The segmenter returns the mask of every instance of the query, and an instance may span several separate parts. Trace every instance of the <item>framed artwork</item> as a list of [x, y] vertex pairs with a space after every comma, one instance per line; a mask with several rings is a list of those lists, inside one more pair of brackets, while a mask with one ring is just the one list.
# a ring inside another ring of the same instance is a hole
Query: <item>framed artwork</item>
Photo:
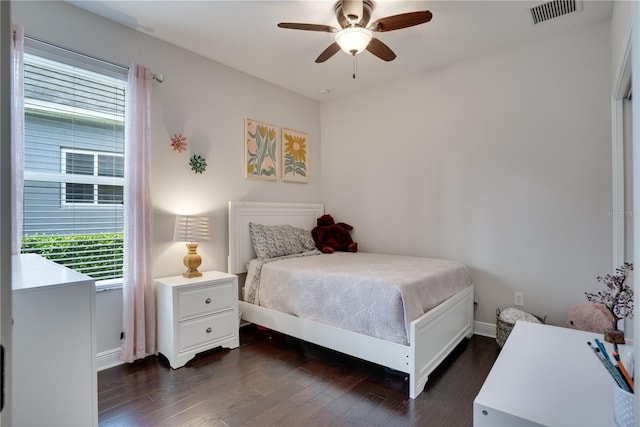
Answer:
[[309, 173], [309, 157], [308, 134], [291, 129], [283, 128], [282, 131], [281, 157], [282, 161], [282, 181], [304, 183], [308, 183]]
[[277, 180], [277, 148], [278, 128], [272, 125], [251, 119], [245, 119], [245, 177], [251, 179], [271, 180], [273, 181]]

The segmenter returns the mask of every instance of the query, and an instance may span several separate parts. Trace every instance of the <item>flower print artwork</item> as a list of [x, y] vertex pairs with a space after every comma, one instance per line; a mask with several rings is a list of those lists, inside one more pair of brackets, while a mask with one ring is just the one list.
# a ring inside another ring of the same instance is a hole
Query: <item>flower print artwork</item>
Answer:
[[249, 119], [245, 119], [245, 174], [246, 178], [269, 180], [277, 180], [276, 152], [278, 131], [276, 126]]
[[282, 132], [282, 181], [308, 183], [308, 165], [309, 161], [308, 152], [308, 134], [290, 129], [285, 128]]

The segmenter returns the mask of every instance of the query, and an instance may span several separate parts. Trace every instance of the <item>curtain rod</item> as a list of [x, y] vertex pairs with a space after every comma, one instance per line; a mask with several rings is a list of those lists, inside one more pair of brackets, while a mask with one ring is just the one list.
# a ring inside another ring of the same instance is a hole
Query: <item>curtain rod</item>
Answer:
[[[128, 71], [130, 67], [119, 64], [94, 56], [72, 49], [55, 44], [41, 39], [31, 36], [25, 34], [24, 38], [34, 42], [39, 43], [58, 49], [64, 50], [80, 56], [94, 60], [108, 65], [117, 68]], [[163, 82], [164, 78], [163, 74], [152, 73], [152, 78], [161, 84]]]

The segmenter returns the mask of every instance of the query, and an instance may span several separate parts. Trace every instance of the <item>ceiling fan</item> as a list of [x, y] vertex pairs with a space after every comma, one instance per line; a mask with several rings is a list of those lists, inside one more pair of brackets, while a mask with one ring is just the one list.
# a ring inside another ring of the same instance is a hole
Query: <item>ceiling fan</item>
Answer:
[[339, 0], [335, 6], [335, 13], [340, 29], [327, 25], [299, 23], [279, 23], [277, 27], [290, 29], [336, 33], [334, 42], [328, 47], [316, 58], [315, 63], [323, 63], [341, 50], [352, 55], [355, 61], [355, 55], [365, 50], [385, 61], [393, 61], [397, 55], [385, 44], [373, 36], [373, 32], [383, 32], [397, 30], [429, 22], [432, 18], [432, 13], [428, 10], [405, 13], [381, 18], [369, 23], [374, 3], [370, 0]]

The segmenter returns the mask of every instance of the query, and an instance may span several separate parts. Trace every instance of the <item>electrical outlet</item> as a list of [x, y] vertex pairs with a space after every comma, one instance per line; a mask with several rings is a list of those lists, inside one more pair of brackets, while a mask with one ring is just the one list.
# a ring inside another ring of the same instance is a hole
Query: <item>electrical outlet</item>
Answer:
[[514, 295], [514, 305], [516, 306], [523, 307], [524, 305], [524, 293], [520, 292], [515, 292]]

